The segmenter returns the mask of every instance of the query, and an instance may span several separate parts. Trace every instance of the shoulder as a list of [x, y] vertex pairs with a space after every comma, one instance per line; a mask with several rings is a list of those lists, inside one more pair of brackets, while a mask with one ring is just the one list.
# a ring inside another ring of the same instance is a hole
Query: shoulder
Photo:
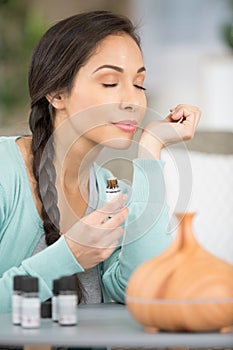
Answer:
[[1, 136], [0, 139], [0, 152], [1, 152], [7, 149], [10, 143], [14, 140], [15, 140], [15, 137], [13, 137]]
[[1, 136], [0, 139], [0, 149], [1, 165], [3, 162], [1, 161], [7, 161], [8, 159], [10, 160], [12, 156], [12, 154], [15, 154], [15, 151], [17, 147], [16, 142], [17, 137], [11, 137]]
[[3, 186], [7, 184], [10, 184], [15, 181], [15, 179], [18, 175], [20, 173], [19, 169], [21, 165], [20, 164], [20, 156], [18, 152], [16, 142], [15, 142], [17, 137], [0, 137], [0, 184]]
[[8, 204], [8, 200], [11, 196], [10, 197], [10, 193], [14, 191], [15, 175], [16, 171], [13, 171], [14, 165], [14, 161], [12, 155], [13, 142], [15, 142], [15, 138], [9, 137], [0, 137], [0, 218], [0, 222], [2, 223], [4, 219]]

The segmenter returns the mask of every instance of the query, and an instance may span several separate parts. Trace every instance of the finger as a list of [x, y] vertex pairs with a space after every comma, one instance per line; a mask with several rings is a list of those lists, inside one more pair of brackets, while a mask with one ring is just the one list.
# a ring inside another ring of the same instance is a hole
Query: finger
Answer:
[[199, 112], [200, 114], [200, 111], [198, 107], [190, 105], [181, 104], [176, 107], [177, 108], [172, 109], [171, 114], [175, 116], [178, 114], [183, 113], [183, 116], [187, 116], [192, 113], [197, 113]]
[[164, 118], [164, 121], [171, 122], [177, 122], [182, 119], [182, 116], [176, 115], [178, 116], [174, 115], [172, 114], [174, 113], [170, 113], [169, 115]]
[[113, 251], [120, 245], [119, 240], [116, 240], [112, 242], [109, 246], [110, 247], [105, 248], [109, 250], [109, 249], [113, 249], [111, 250]]
[[106, 229], [114, 229], [119, 226], [125, 221], [127, 217], [129, 212], [128, 207], [124, 207], [117, 213], [108, 220], [103, 223], [103, 227]]
[[118, 245], [118, 242], [115, 243], [117, 244], [110, 246], [112, 247], [104, 248], [101, 254], [101, 259], [97, 262], [105, 261], [114, 251]]
[[92, 215], [100, 222], [101, 222], [108, 216], [109, 216], [114, 213], [120, 211], [126, 202], [128, 198], [127, 194], [121, 194], [110, 201], [105, 203], [102, 207], [93, 212]]
[[188, 140], [193, 138], [199, 121], [199, 115], [196, 114], [198, 113], [191, 113], [182, 123], [183, 127], [184, 125], [183, 134], [184, 140]]
[[184, 119], [186, 119], [186, 123], [183, 124], [188, 124], [194, 128], [195, 130], [199, 122], [201, 114], [202, 113], [198, 110], [199, 111], [191, 111], [190, 115], [189, 115]]
[[195, 130], [197, 126], [199, 121], [198, 117], [196, 113], [192, 113], [191, 115], [190, 113], [190, 116], [186, 118], [186, 123], [183, 124], [186, 125], [187, 125], [195, 131]]
[[171, 116], [175, 121], [179, 121], [183, 118], [185, 118], [189, 117], [192, 112], [190, 109], [184, 108], [183, 106], [178, 108], [171, 114]]
[[[171, 135], [174, 139], [177, 137], [179, 137], [184, 140], [187, 140], [193, 137], [195, 131], [195, 127], [196, 119], [194, 113], [190, 113], [188, 116], [186, 112], [186, 117], [182, 116], [183, 112], [179, 115], [178, 116], [178, 120], [174, 120], [172, 116], [167, 116], [166, 121], [171, 122], [170, 126], [174, 128], [169, 130], [170, 136], [171, 138]], [[173, 136], [177, 135], [176, 136], [176, 137]]]
[[[191, 126], [191, 123], [195, 130], [199, 122], [201, 114], [200, 110], [196, 107], [195, 106], [183, 105], [178, 105], [174, 111], [170, 114], [168, 119], [173, 122], [183, 123], [184, 125], [190, 124]], [[187, 119], [189, 121], [188, 123], [184, 123]]]
[[122, 227], [118, 227], [113, 230], [102, 230], [102, 231], [98, 236], [100, 238], [93, 246], [98, 249], [106, 249], [112, 247], [115, 242], [119, 242], [118, 241], [122, 236], [124, 232], [123, 228]]
[[165, 119], [166, 121], [171, 122], [183, 122], [187, 116], [192, 112], [190, 111], [189, 113], [189, 110], [184, 108], [183, 106], [179, 106], [181, 107], [177, 107], [174, 109], [170, 109], [170, 113]]
[[124, 232], [123, 228], [121, 227], [117, 227], [116, 229], [112, 230], [109, 234], [105, 235], [105, 239], [103, 245], [106, 247], [111, 247], [115, 242], [119, 242], [119, 240], [122, 236]]

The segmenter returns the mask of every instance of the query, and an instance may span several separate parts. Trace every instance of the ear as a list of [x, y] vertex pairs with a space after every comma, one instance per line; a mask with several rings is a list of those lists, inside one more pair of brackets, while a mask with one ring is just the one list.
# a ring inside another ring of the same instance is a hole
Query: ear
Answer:
[[46, 95], [46, 98], [52, 106], [56, 109], [61, 110], [65, 108], [65, 94], [61, 93], [51, 93]]

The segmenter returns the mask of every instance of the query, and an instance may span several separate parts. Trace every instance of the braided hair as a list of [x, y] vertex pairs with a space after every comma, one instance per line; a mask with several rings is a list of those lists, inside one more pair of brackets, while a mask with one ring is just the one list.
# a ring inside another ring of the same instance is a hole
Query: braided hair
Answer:
[[[55, 109], [46, 97], [49, 93], [71, 92], [74, 79], [78, 71], [85, 63], [95, 50], [98, 44], [107, 36], [113, 34], [125, 33], [131, 36], [140, 48], [140, 41], [135, 32], [135, 28], [128, 18], [108, 11], [93, 11], [79, 14], [60, 21], [48, 30], [43, 36], [34, 50], [30, 64], [28, 81], [31, 100], [31, 110], [29, 118], [29, 124], [32, 135], [32, 142], [31, 149], [33, 157], [33, 173], [37, 183], [37, 192], [42, 204], [42, 216], [46, 242], [48, 246], [52, 244], [60, 237], [60, 230], [59, 226], [60, 216], [58, 205], [58, 197], [55, 185], [56, 176], [56, 172], [53, 160], [54, 156], [53, 137], [55, 114]], [[78, 287], [79, 300], [82, 300], [84, 293], [81, 284], [79, 282]], [[44, 157], [43, 152], [46, 145], [46, 155]], [[47, 150], [48, 141], [49, 143], [49, 150]]]

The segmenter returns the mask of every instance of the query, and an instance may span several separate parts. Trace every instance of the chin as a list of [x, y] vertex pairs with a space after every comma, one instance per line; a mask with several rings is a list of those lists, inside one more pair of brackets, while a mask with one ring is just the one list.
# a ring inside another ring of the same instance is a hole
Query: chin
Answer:
[[132, 139], [127, 139], [121, 138], [123, 139], [113, 139], [103, 142], [102, 145], [109, 148], [118, 149], [127, 149], [131, 146], [132, 142]]

